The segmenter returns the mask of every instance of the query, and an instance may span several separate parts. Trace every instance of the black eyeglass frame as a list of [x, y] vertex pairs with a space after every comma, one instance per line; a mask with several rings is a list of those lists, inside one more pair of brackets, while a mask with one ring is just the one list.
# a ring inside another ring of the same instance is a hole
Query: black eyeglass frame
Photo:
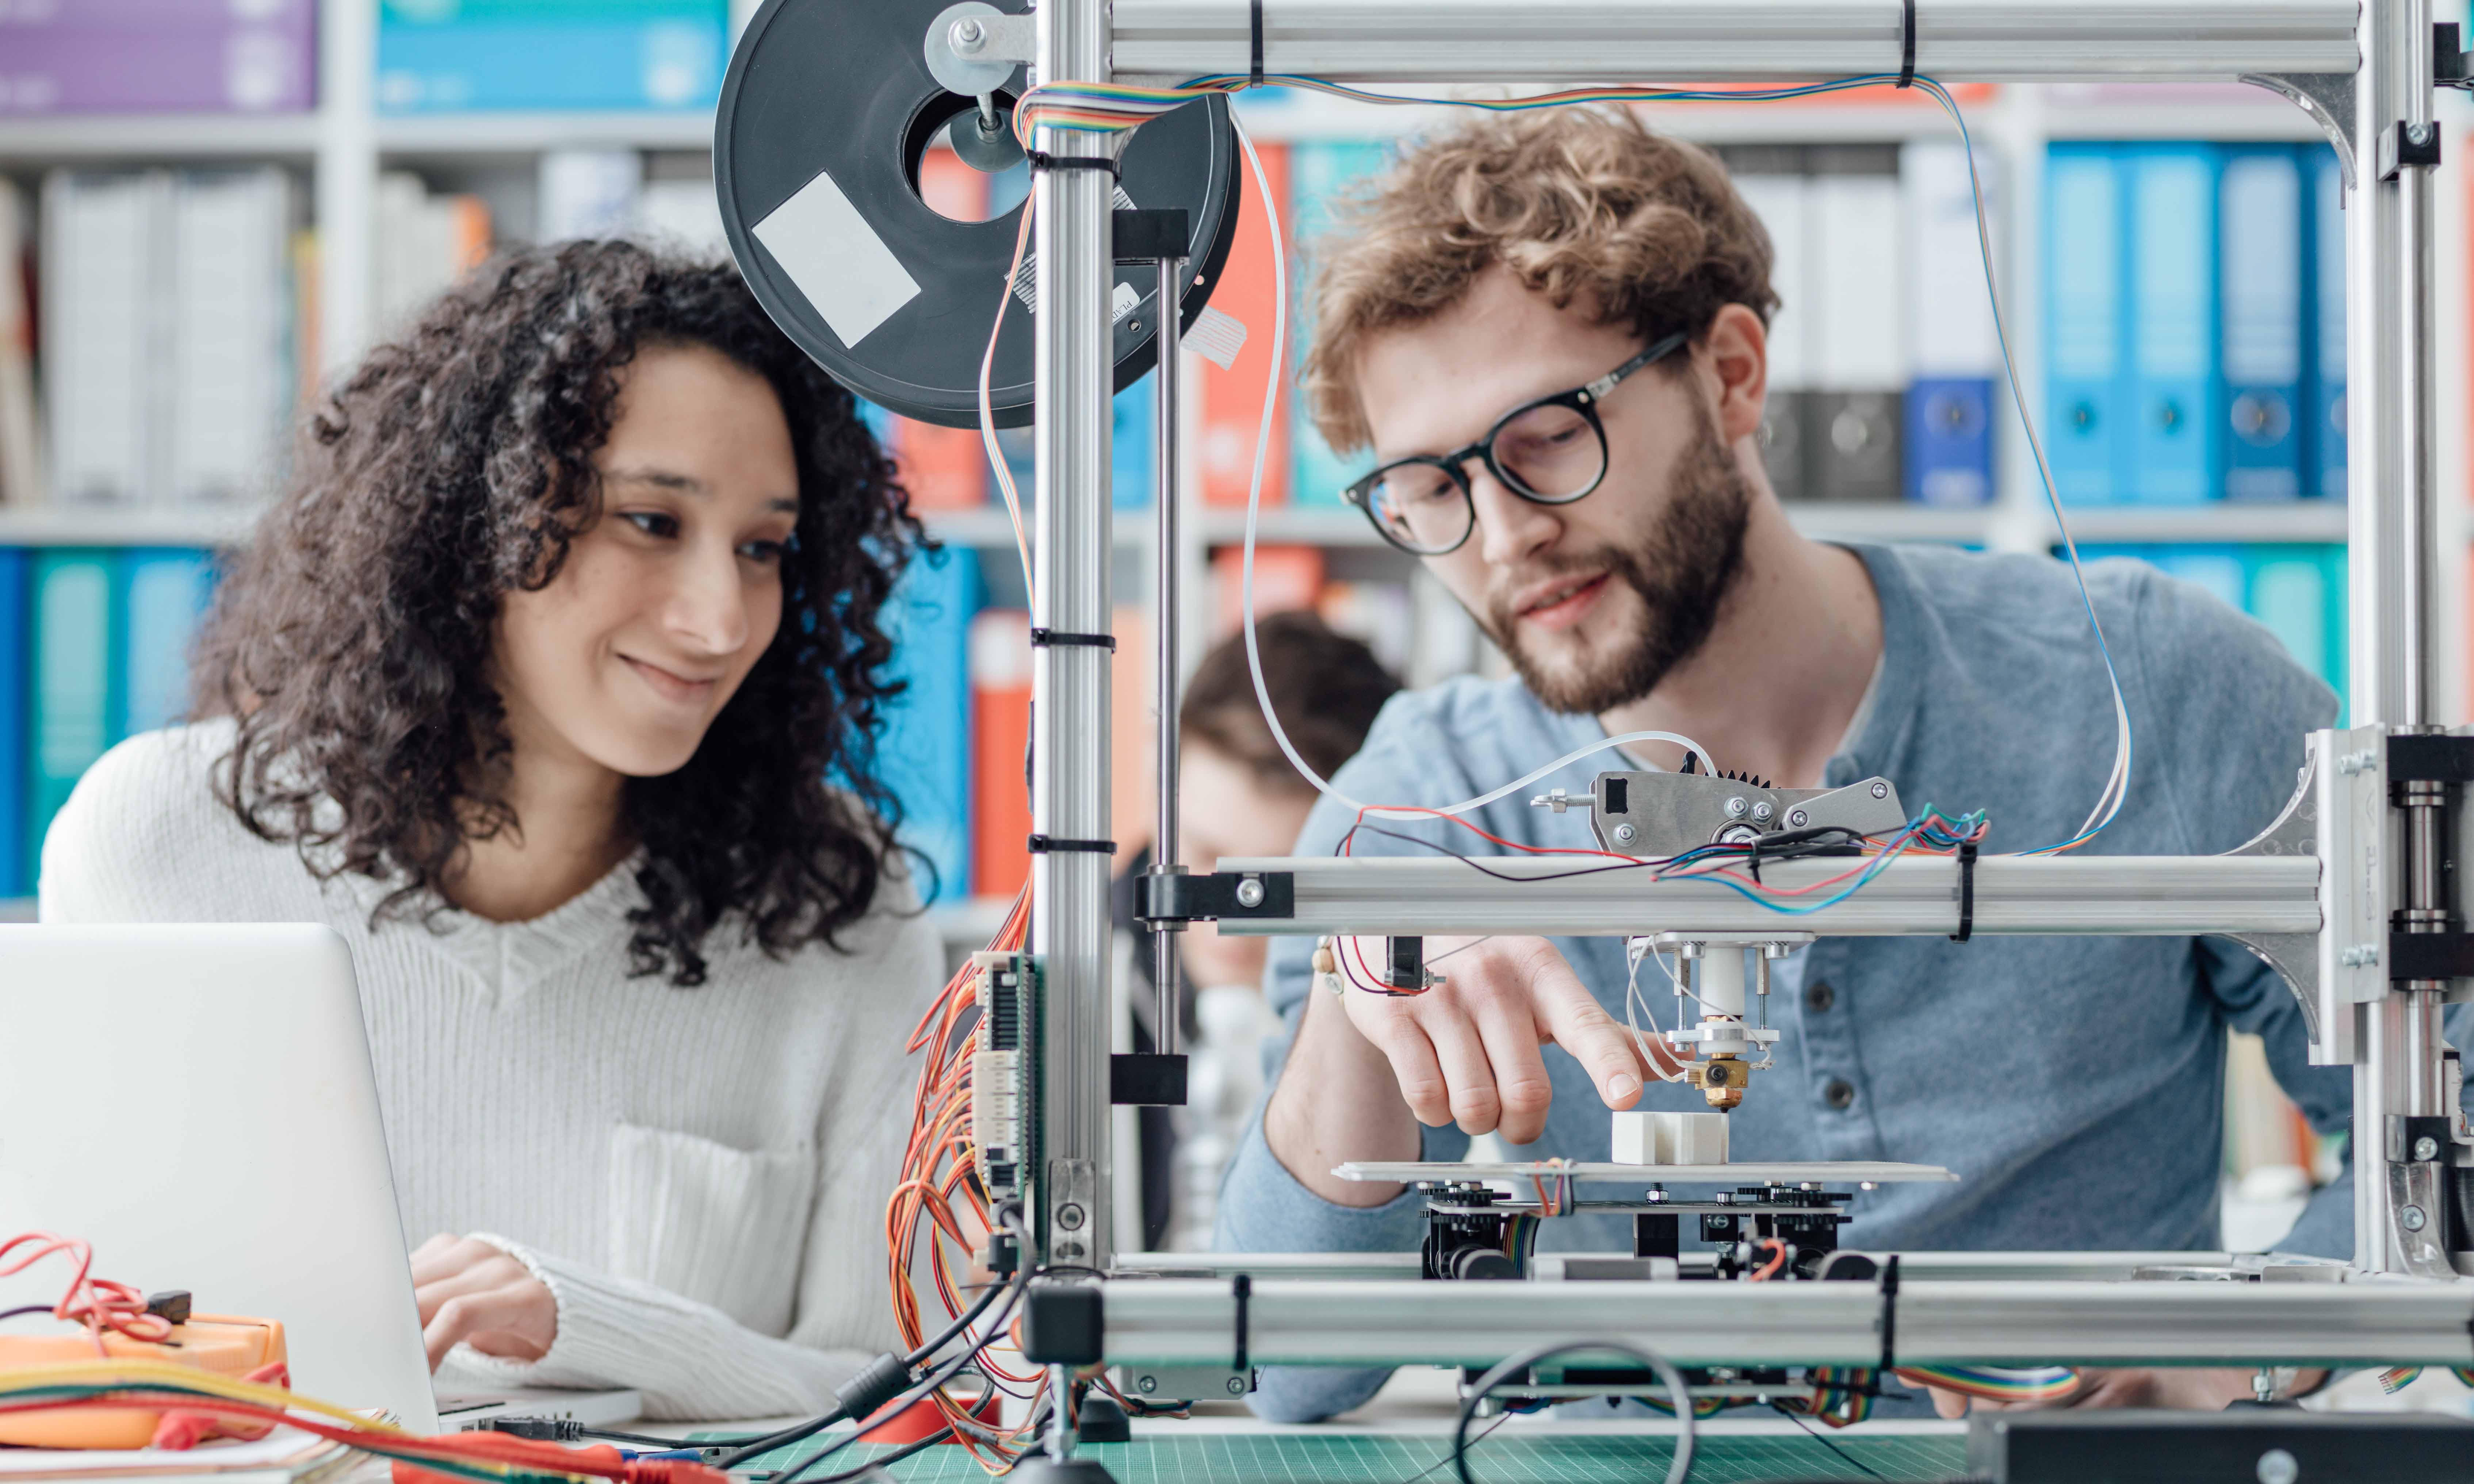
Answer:
[[[1522, 403], [1498, 418], [1483, 438], [1448, 455], [1415, 455], [1390, 462], [1343, 489], [1343, 497], [1359, 509], [1388, 543], [1409, 554], [1422, 557], [1446, 555], [1464, 545], [1477, 528], [1473, 491], [1464, 466], [1472, 458], [1481, 458], [1496, 480], [1516, 496], [1535, 504], [1553, 506], [1573, 503], [1589, 495], [1602, 484], [1611, 462], [1606, 434], [1594, 405], [1629, 376], [1673, 353], [1690, 341], [1688, 332], [1675, 332], [1657, 341], [1613, 371], [1581, 386]], [[1581, 413], [1601, 446], [1601, 467], [1588, 487], [1570, 494], [1547, 495], [1529, 489], [1495, 459], [1494, 443], [1500, 433], [1515, 421], [1541, 408], [1566, 406]], [[1371, 506], [1372, 491], [1391, 472], [1416, 465], [1441, 468], [1461, 491], [1468, 518], [1459, 539], [1447, 546], [1429, 548], [1412, 544], [1395, 534]]]

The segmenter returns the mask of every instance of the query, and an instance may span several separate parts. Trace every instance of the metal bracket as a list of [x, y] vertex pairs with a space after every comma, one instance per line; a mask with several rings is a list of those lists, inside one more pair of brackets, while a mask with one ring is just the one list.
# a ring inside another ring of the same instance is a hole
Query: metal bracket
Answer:
[[1146, 874], [1136, 880], [1136, 918], [1147, 924], [1178, 923], [1249, 918], [1280, 919], [1294, 916], [1294, 877], [1287, 873], [1216, 873], [1207, 874]]
[[[2309, 1039], [2316, 1051], [2323, 1038], [2323, 1022], [2337, 1017], [2322, 1015], [2317, 937], [2305, 934], [2237, 934], [2230, 937], [2282, 976], [2301, 1006]], [[2236, 856], [2309, 856], [2316, 854], [2318, 798], [2315, 784], [2316, 752], [2306, 747], [2306, 760], [2298, 772], [2295, 791], [2277, 819], [2259, 834], [2228, 854]]]
[[[1721, 840], [1750, 841], [1781, 831], [1837, 826], [1867, 835], [1896, 830], [1907, 822], [1895, 789], [1885, 778], [1872, 778], [1836, 789], [1783, 789], [1717, 776], [1623, 770], [1597, 775], [1589, 797], [1591, 828], [1602, 849], [1641, 856], [1670, 855]], [[1532, 801], [1534, 806], [1556, 808], [1558, 797], [1551, 793]], [[1565, 797], [1564, 805], [1577, 806], [1583, 800]]]
[[2356, 79], [2353, 73], [2326, 74], [2245, 74], [2238, 81], [2275, 92], [2301, 108], [2326, 135], [2339, 159], [2343, 186], [2349, 192], [2357, 187], [2355, 132], [2356, 104]]
[[[2389, 1115], [2385, 1120], [2384, 1134], [2390, 1223], [2396, 1248], [2396, 1270], [2416, 1277], [2452, 1282], [2458, 1276], [2446, 1251], [2449, 1160], [2448, 1119]], [[2436, 1138], [2433, 1159], [2414, 1159], [2413, 1143], [2417, 1136]]]
[[2441, 160], [2441, 132], [2437, 122], [2413, 124], [2396, 120], [2379, 137], [2378, 178], [2383, 181], [2394, 180], [2406, 169], [2429, 169], [2438, 167]]
[[1052, 1159], [1048, 1163], [1046, 1180], [1049, 1249], [1055, 1262], [1076, 1264], [1087, 1262], [1093, 1250], [1094, 1228], [1099, 1216], [1099, 1185], [1094, 1161], [1079, 1159]]
[[982, 0], [961, 0], [936, 14], [922, 38], [922, 56], [932, 76], [949, 91], [967, 96], [986, 95], [1008, 82], [1016, 66], [1036, 60], [1034, 18], [1029, 14], [1007, 14]]

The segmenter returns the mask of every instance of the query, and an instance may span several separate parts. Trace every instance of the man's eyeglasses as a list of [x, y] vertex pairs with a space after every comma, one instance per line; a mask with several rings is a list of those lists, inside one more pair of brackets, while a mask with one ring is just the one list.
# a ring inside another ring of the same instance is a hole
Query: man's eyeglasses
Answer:
[[1523, 404], [1500, 418], [1483, 439], [1446, 456], [1414, 456], [1390, 463], [1346, 488], [1344, 496], [1362, 510], [1388, 542], [1413, 555], [1433, 556], [1454, 551], [1466, 542], [1475, 526], [1473, 493], [1464, 466], [1480, 457], [1496, 479], [1516, 495], [1535, 503], [1558, 505], [1579, 500], [1595, 490], [1608, 472], [1608, 443], [1595, 404], [1626, 378], [1686, 345], [1689, 336], [1678, 332], [1659, 340], [1616, 369], [1582, 386]]

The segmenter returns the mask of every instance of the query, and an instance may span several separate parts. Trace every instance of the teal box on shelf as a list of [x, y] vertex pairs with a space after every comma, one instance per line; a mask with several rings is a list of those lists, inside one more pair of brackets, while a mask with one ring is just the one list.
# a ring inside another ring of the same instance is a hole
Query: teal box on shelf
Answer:
[[[968, 897], [971, 881], [971, 725], [967, 649], [968, 629], [984, 597], [977, 553], [963, 547], [915, 557], [884, 608], [883, 620], [895, 648], [887, 669], [907, 688], [883, 706], [876, 759], [878, 775], [899, 801], [904, 818], [898, 838], [926, 857], [934, 872], [933, 901], [957, 901]], [[929, 881], [921, 879], [921, 895], [929, 898]]]
[[2050, 467], [2060, 499], [2071, 504], [2112, 503], [2125, 498], [2115, 448], [2131, 420], [2123, 343], [2126, 276], [2123, 181], [2112, 146], [2066, 142], [2050, 146], [2046, 168], [2048, 405]]
[[2136, 503], [2189, 504], [2221, 497], [2226, 431], [2214, 415], [2222, 397], [2218, 192], [2222, 160], [2219, 147], [2198, 142], [2122, 146], [2130, 233], [2124, 340], [2130, 376], [2131, 436], [2114, 451], [2129, 461], [2120, 473], [2123, 494]]
[[669, 110], [713, 108], [727, 57], [727, 0], [381, 0], [376, 101], [384, 113], [532, 109]]
[[[1295, 145], [1290, 152], [1290, 236], [1296, 247], [1292, 264], [1293, 375], [1300, 370], [1313, 334], [1310, 295], [1316, 245], [1333, 227], [1333, 203], [1383, 170], [1390, 157], [1387, 147], [1379, 143], [1323, 142]], [[1342, 491], [1374, 467], [1369, 450], [1344, 457], [1330, 448], [1309, 417], [1304, 396], [1291, 395], [1291, 501], [1297, 506], [1343, 508]]]

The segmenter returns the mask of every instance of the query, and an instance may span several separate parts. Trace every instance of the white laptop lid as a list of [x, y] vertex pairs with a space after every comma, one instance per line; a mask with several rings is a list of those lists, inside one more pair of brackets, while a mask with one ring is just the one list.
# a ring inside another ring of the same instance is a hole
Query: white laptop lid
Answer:
[[[344, 1406], [387, 1408], [420, 1433], [436, 1430], [436, 1415], [352, 968], [343, 940], [319, 924], [167, 925], [0, 925], [0, 1239], [35, 1228], [92, 1242], [95, 1274], [149, 1290], [189, 1289], [198, 1311], [271, 1318], [283, 1323], [296, 1390]], [[73, 1270], [58, 1257], [0, 1283], [0, 1307], [57, 1301]]]

